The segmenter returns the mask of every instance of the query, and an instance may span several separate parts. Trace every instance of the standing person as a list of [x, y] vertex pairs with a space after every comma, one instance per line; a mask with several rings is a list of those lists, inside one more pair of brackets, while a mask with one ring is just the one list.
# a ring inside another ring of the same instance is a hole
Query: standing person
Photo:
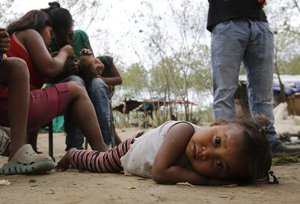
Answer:
[[[151, 178], [158, 183], [165, 184], [174, 184], [180, 182], [187, 182], [198, 185], [219, 185], [231, 183], [248, 184], [257, 182], [260, 180], [268, 181], [272, 159], [269, 142], [266, 138], [264, 130], [255, 123], [251, 121], [241, 120], [234, 120], [232, 121], [217, 121], [209, 127], [200, 127], [185, 121], [168, 121], [154, 129], [147, 131], [143, 135], [125, 140], [124, 142], [106, 152], [102, 152], [87, 150], [79, 150], [75, 148], [70, 149], [64, 157], [64, 164], [62, 161], [58, 166], [59, 169], [66, 170], [70, 165], [82, 171], [86, 170], [94, 172], [105, 173], [115, 173], [124, 171], [125, 175], [134, 175], [146, 178]], [[265, 125], [268, 121], [264, 118], [261, 122]], [[274, 177], [273, 183], [278, 183], [277, 179]]]
[[[0, 86], [8, 88], [9, 92], [6, 100], [0, 99], [0, 107], [6, 106], [9, 117], [9, 122], [10, 128], [0, 127], [0, 155], [8, 156], [8, 162], [1, 167], [2, 174], [35, 173], [42, 173], [53, 169], [55, 165], [54, 161], [47, 155], [35, 153], [31, 145], [27, 143], [27, 123], [29, 104], [29, 97], [30, 93], [29, 86], [29, 73], [25, 62], [18, 58], [13, 57], [6, 59], [2, 58], [0, 64]], [[1, 56], [8, 51], [10, 44], [9, 34], [5, 30], [4, 28], [0, 28], [0, 54]]]
[[[80, 51], [85, 48], [91, 50], [92, 50], [89, 40], [89, 38], [85, 31], [81, 30], [73, 30], [73, 20], [72, 16], [68, 10], [64, 8], [61, 8], [59, 2], [52, 2], [48, 4], [50, 7], [42, 10], [48, 14], [53, 24], [53, 36], [50, 47], [52, 52], [56, 52], [61, 48], [66, 45], [71, 45], [74, 49], [74, 61], [80, 56]], [[111, 117], [110, 108], [109, 91], [108, 87], [102, 79], [98, 77], [92, 80], [89, 85], [85, 84], [81, 77], [75, 76], [70, 76], [62, 81], [75, 81], [85, 86], [88, 92], [90, 98], [94, 106], [98, 120], [99, 125], [101, 129], [104, 141], [108, 145], [110, 145], [112, 141], [111, 130]], [[67, 134], [66, 139], [67, 150], [74, 147], [81, 149], [84, 142], [82, 133], [77, 127], [71, 115], [68, 112], [65, 116], [65, 130]]]
[[[30, 96], [28, 122], [27, 129], [29, 133], [35, 131], [50, 121], [55, 117], [64, 113], [67, 108], [76, 120], [76, 123], [85, 134], [86, 138], [90, 142], [92, 149], [105, 150], [108, 149], [103, 140], [100, 128], [97, 121], [95, 111], [86, 91], [82, 86], [74, 82], [62, 83], [51, 86], [41, 89], [44, 83], [50, 78], [61, 72], [67, 58], [73, 56], [73, 50], [71, 46], [67, 45], [61, 48], [55, 57], [51, 56], [47, 48], [50, 42], [52, 29], [51, 25], [51, 21], [46, 13], [38, 10], [31, 10], [19, 19], [8, 26], [7, 31], [9, 33], [11, 45], [7, 53], [8, 57], [19, 57], [25, 61], [29, 70], [30, 76]], [[9, 125], [7, 112], [4, 105], [0, 111], [0, 125]], [[35, 151], [36, 149], [36, 141], [30, 141]], [[5, 96], [6, 90], [1, 88], [1, 96]]]
[[269, 27], [263, 8], [267, 0], [209, 0], [209, 10], [208, 15], [207, 28], [211, 33], [211, 57], [213, 80], [213, 86], [214, 98], [213, 107], [215, 119], [226, 118], [235, 118], [234, 94], [238, 86], [238, 78], [241, 64], [243, 61], [248, 80], [248, 93], [251, 114], [253, 118], [257, 114], [263, 114], [267, 116], [270, 122], [267, 132], [267, 137], [271, 145], [271, 149], [273, 154], [281, 152], [289, 154], [293, 154], [300, 153], [300, 148], [288, 148], [277, 139], [274, 126], [273, 105], [273, 75], [274, 43], [273, 34]]

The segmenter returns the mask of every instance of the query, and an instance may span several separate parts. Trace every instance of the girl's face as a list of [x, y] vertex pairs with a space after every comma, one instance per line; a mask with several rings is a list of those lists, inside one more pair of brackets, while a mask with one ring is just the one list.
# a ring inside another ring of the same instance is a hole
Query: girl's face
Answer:
[[89, 56], [84, 56], [84, 58], [81, 58], [80, 63], [81, 63], [85, 66], [91, 67], [91, 68], [95, 69], [97, 74], [100, 75], [101, 75], [104, 68], [104, 66], [102, 62], [97, 58], [92, 55], [87, 55]]
[[49, 47], [51, 40], [52, 28], [51, 26], [47, 26], [40, 32], [42, 33], [40, 33], [47, 47], [48, 45]]
[[94, 57], [94, 59], [93, 68], [97, 70], [98, 71], [103, 70], [104, 69], [104, 65], [103, 64], [98, 58]]
[[244, 165], [241, 161], [243, 161], [241, 153], [239, 147], [241, 146], [242, 140], [241, 132], [237, 126], [229, 125], [220, 125], [218, 126], [214, 126], [202, 129], [202, 130], [194, 133], [187, 146], [185, 153], [193, 168], [197, 172], [202, 175], [215, 178], [229, 178], [233, 171], [236, 172], [241, 170]]

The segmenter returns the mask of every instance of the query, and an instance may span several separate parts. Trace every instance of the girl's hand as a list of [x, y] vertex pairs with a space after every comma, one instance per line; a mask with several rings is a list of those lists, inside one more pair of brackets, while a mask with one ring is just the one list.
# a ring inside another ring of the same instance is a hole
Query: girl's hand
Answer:
[[4, 28], [0, 28], [0, 52], [2, 53], [6, 53], [8, 51], [10, 44], [10, 40], [9, 35]]
[[259, 4], [263, 7], [267, 4], [267, 0], [257, 0]]

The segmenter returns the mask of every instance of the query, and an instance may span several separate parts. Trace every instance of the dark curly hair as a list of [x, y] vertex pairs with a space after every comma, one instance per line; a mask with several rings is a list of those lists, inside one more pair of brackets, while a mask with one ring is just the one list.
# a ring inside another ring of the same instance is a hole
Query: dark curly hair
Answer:
[[270, 171], [272, 160], [272, 155], [269, 141], [267, 140], [266, 133], [266, 128], [269, 124], [268, 120], [265, 116], [257, 115], [256, 118], [263, 125], [259, 125], [255, 122], [249, 119], [245, 119], [233, 120], [230, 121], [226, 120], [222, 120], [214, 122], [211, 126], [218, 125], [232, 125], [240, 127], [241, 133], [240, 137], [243, 137], [242, 143], [240, 147], [241, 153], [240, 158], [242, 163], [244, 164], [242, 172], [239, 172], [232, 170], [231, 175], [232, 182], [242, 185], [264, 182], [270, 182], [269, 175], [273, 176], [273, 183], [278, 183], [277, 178]]

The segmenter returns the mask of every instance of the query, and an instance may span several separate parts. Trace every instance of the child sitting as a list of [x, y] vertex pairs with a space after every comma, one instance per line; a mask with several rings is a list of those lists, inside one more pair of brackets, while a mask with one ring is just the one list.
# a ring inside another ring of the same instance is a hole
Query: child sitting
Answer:
[[[269, 172], [271, 165], [272, 157], [268, 140], [266, 138], [264, 130], [252, 121], [221, 121], [213, 123], [210, 127], [202, 128], [188, 122], [182, 121], [169, 121], [145, 133], [142, 136], [129, 139], [110, 150], [106, 152], [102, 152], [86, 150], [80, 150], [73, 148], [68, 151], [64, 158], [65, 163], [60, 162], [56, 168], [64, 170], [68, 168], [69, 164], [74, 168], [82, 170], [87, 170], [95, 172], [117, 172], [124, 171], [125, 175], [134, 175], [151, 178], [158, 183], [165, 184], [174, 184], [180, 182], [187, 182], [197, 185], [218, 185], [231, 183], [244, 184], [254, 183], [261, 180], [269, 181]], [[274, 179], [274, 184], [278, 182], [276, 178], [272, 175]]]

